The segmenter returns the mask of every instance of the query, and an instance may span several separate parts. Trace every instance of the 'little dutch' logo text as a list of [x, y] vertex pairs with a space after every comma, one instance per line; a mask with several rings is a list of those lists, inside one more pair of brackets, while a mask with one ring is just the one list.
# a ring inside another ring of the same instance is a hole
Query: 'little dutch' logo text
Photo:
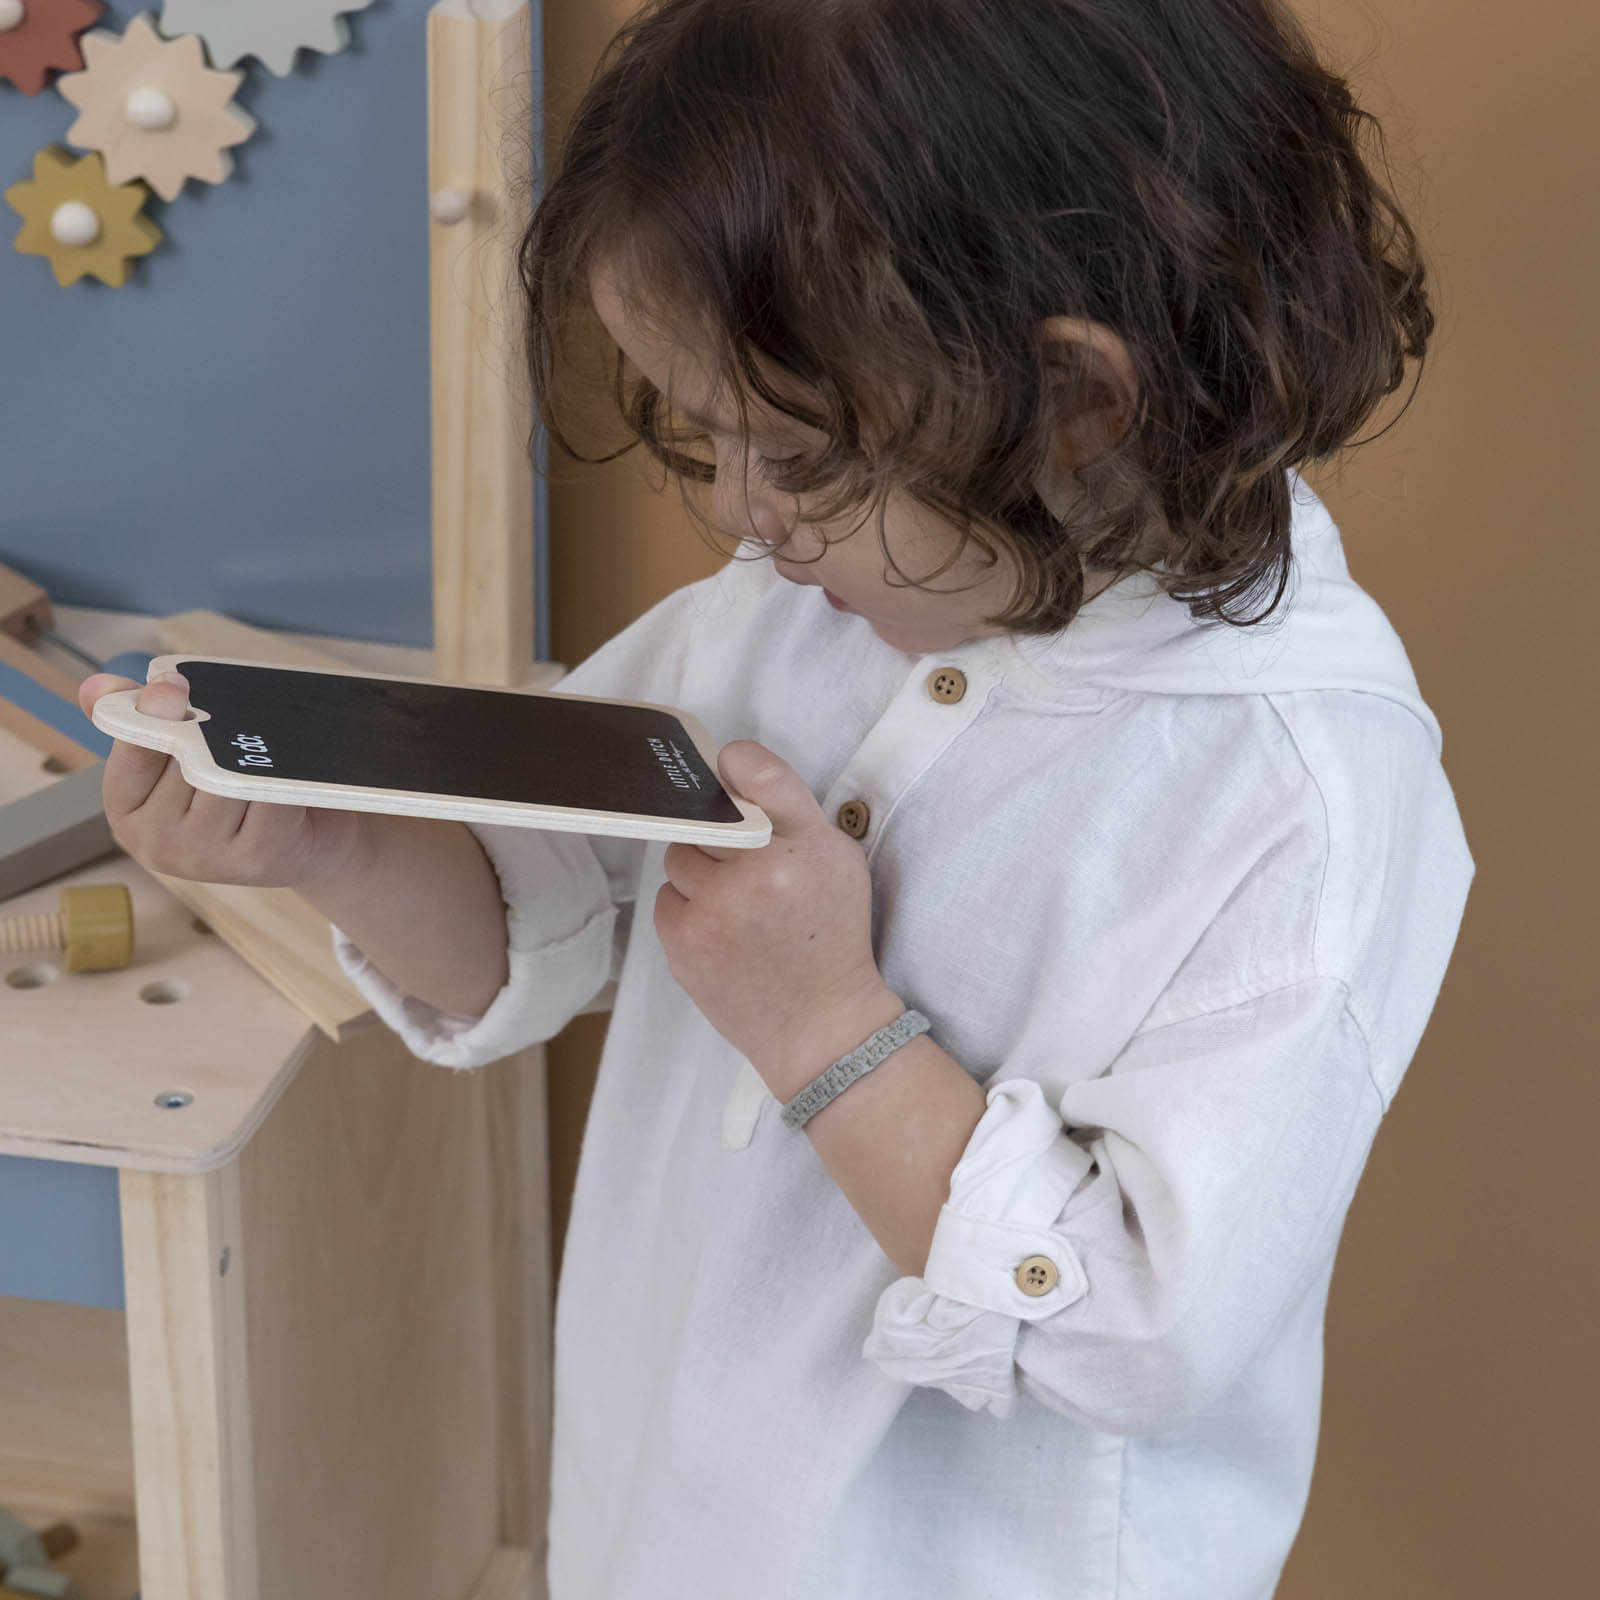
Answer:
[[239, 734], [232, 740], [232, 744], [244, 752], [238, 758], [237, 765], [244, 766], [271, 767], [272, 763], [264, 739], [257, 735]]
[[649, 744], [673, 786], [683, 789], [701, 789], [700, 781], [681, 749], [673, 742], [647, 735]]

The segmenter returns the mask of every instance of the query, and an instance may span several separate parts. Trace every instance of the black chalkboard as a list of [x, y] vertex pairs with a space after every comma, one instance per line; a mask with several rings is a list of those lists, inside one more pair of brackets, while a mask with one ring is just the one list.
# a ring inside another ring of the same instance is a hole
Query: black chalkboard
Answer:
[[318, 782], [595, 810], [638, 813], [697, 822], [739, 823], [744, 819], [675, 713], [636, 704], [185, 658], [176, 664], [190, 684], [190, 704], [208, 714], [200, 728], [217, 767], [283, 781]]

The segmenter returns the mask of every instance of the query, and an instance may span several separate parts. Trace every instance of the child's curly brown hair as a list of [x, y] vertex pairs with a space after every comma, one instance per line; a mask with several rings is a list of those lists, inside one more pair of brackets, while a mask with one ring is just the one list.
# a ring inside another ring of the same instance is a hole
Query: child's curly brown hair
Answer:
[[[539, 418], [568, 453], [584, 458], [562, 430], [558, 378], [575, 321], [590, 319], [589, 270], [606, 260], [692, 318], [722, 389], [744, 409], [748, 393], [826, 433], [828, 444], [785, 465], [780, 480], [819, 522], [903, 490], [951, 519], [991, 560], [1007, 551], [1023, 574], [1013, 604], [989, 625], [1034, 635], [1059, 632], [1082, 604], [1086, 570], [1149, 571], [1197, 617], [1259, 622], [1281, 599], [1290, 571], [1288, 469], [1332, 457], [1402, 382], [1406, 357], [1421, 363], [1433, 325], [1416, 233], [1358, 149], [1363, 128], [1382, 134], [1278, 0], [654, 0], [617, 35], [573, 118], [559, 166], [519, 243], [528, 361]], [[1140, 386], [1136, 414], [1117, 444], [1075, 472], [1083, 494], [1062, 519], [1034, 491], [1056, 419], [1089, 393], [1095, 374], [1046, 363], [1038, 334], [1044, 319], [1065, 314], [1106, 325], [1128, 345]], [[612, 391], [631, 436], [682, 479], [707, 481], [711, 471], [665, 398], [616, 351]]]

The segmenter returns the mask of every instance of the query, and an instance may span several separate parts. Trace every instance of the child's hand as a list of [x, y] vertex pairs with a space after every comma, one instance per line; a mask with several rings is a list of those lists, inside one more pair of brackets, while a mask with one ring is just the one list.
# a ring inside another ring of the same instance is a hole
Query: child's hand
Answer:
[[[194, 789], [182, 777], [178, 761], [159, 752], [118, 740], [106, 762], [103, 783], [104, 810], [116, 841], [145, 868], [182, 879], [261, 886], [301, 885], [329, 876], [351, 863], [362, 837], [361, 818], [352, 812], [234, 800]], [[144, 686], [135, 703], [138, 711], [177, 721], [187, 710], [187, 681], [174, 672]], [[101, 694], [138, 686], [132, 679], [97, 673], [79, 687], [79, 702], [86, 716]]]
[[774, 827], [771, 842], [760, 850], [736, 850], [672, 843], [663, 856], [668, 879], [656, 897], [653, 920], [673, 975], [716, 1030], [750, 1060], [778, 1098], [785, 1100], [901, 1010], [880, 975], [871, 946], [871, 880], [862, 848], [828, 821], [806, 784], [784, 760], [754, 741], [740, 740], [723, 747], [717, 766], [725, 784], [766, 811]]

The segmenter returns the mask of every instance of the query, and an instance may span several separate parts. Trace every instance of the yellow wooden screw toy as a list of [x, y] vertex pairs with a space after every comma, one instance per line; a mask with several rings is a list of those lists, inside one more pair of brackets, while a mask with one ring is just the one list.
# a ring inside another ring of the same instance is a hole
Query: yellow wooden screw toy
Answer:
[[134, 942], [132, 899], [125, 885], [115, 883], [65, 888], [60, 893], [60, 912], [18, 916], [0, 920], [0, 955], [43, 949], [64, 950], [68, 971], [84, 971], [126, 967], [132, 961]]

